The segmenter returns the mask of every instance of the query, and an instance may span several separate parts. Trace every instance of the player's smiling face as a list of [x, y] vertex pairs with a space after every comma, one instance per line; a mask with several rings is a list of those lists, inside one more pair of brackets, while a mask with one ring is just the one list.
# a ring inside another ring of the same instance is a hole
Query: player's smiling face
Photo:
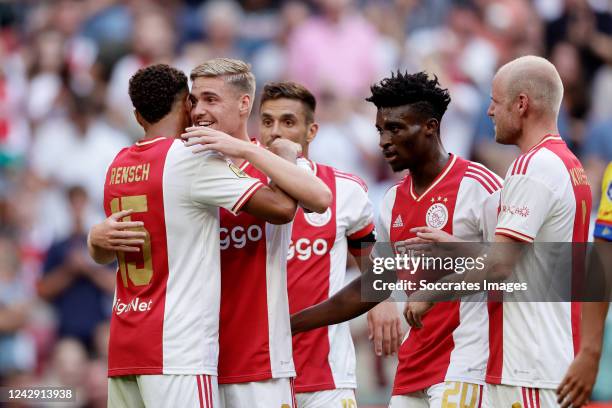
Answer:
[[196, 126], [205, 126], [222, 131], [231, 135], [237, 132], [240, 126], [242, 120], [246, 120], [246, 118], [242, 118], [244, 98], [233, 85], [227, 84], [223, 78], [219, 77], [197, 77], [193, 82], [188, 104], [192, 124]]
[[417, 164], [427, 149], [428, 134], [429, 130], [426, 121], [423, 120], [422, 116], [414, 112], [410, 105], [406, 105], [395, 107], [378, 109], [376, 120], [376, 127], [380, 137], [379, 144], [382, 150], [383, 155], [390, 166], [396, 172], [411, 168]]
[[274, 140], [279, 138], [286, 139], [301, 145], [304, 152], [308, 144], [313, 140], [318, 126], [314, 123], [307, 123], [306, 109], [301, 101], [293, 99], [282, 98], [265, 101], [261, 106], [260, 111], [260, 120], [259, 129], [262, 142], [267, 146]]

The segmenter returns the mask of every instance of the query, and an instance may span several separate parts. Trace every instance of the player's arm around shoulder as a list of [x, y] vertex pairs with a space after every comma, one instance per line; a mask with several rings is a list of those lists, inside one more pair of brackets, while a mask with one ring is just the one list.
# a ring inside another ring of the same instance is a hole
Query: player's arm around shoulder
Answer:
[[267, 186], [257, 179], [250, 177], [231, 162], [228, 157], [245, 158], [247, 150], [254, 144], [221, 133], [220, 141], [216, 142], [216, 136], [211, 140], [215, 141], [204, 145], [193, 142], [197, 137], [186, 142], [186, 152], [193, 155], [197, 168], [192, 177], [190, 189], [190, 197], [192, 201], [200, 205], [210, 205], [224, 208], [235, 214], [244, 211], [271, 224], [286, 224], [293, 219], [297, 207], [295, 200], [273, 185]]
[[270, 148], [278, 151], [280, 155], [275, 154], [270, 150], [232, 137], [222, 132], [207, 128], [190, 128], [181, 136], [189, 141], [185, 145], [190, 146], [200, 145], [195, 148], [194, 152], [214, 150], [230, 157], [239, 157], [248, 161], [268, 176], [274, 184], [289, 196], [310, 210], [322, 213], [328, 208], [332, 201], [331, 191], [323, 182], [311, 173], [295, 165], [296, 158], [301, 154], [300, 145], [284, 140], [278, 139], [273, 142]]

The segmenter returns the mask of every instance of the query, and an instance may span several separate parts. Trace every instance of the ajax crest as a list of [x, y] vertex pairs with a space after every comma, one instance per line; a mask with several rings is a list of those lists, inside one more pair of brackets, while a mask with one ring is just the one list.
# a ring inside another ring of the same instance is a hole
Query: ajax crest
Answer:
[[330, 221], [332, 217], [332, 213], [329, 207], [325, 212], [321, 214], [313, 212], [309, 213], [304, 212], [305, 220], [312, 226], [316, 227], [320, 227], [326, 225]]
[[428, 208], [426, 215], [426, 223], [429, 227], [437, 229], [442, 229], [446, 224], [448, 220], [448, 211], [446, 206], [442, 203], [434, 203]]

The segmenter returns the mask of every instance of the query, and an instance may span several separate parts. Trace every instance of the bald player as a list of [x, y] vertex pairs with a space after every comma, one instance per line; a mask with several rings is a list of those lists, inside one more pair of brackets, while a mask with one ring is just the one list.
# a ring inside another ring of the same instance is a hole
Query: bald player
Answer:
[[[545, 59], [533, 55], [516, 59], [501, 67], [493, 79], [491, 103], [487, 113], [494, 121], [496, 142], [503, 144], [513, 144], [519, 147], [522, 153], [511, 165], [506, 175], [501, 195], [500, 209], [495, 234], [495, 242], [505, 243], [520, 242], [566, 242], [579, 243], [588, 241], [589, 217], [592, 197], [590, 188], [582, 165], [559, 136], [557, 121], [563, 93], [563, 85], [555, 67]], [[490, 406], [509, 407], [519, 403], [524, 407], [560, 407], [555, 392], [574, 357], [589, 345], [580, 346], [580, 305], [575, 302], [504, 302], [490, 305], [490, 354], [487, 372], [488, 394]], [[539, 257], [529, 248], [513, 268], [517, 276], [527, 276], [556, 270], [557, 265]], [[564, 259], [567, 265], [572, 265], [572, 259]], [[527, 211], [514, 211], [517, 207]]]
[[[556, 68], [544, 58], [527, 56], [516, 59], [501, 67], [493, 79], [491, 103], [488, 112], [494, 123], [497, 143], [518, 145], [522, 153], [511, 165], [504, 180], [494, 241], [500, 244], [551, 242], [585, 243], [588, 237], [589, 214], [591, 206], [591, 190], [581, 164], [558, 135], [557, 120], [563, 94], [563, 86]], [[580, 407], [587, 400], [574, 386], [569, 393], [565, 388], [568, 381], [561, 382], [574, 358], [580, 368], [579, 372], [593, 373], [598, 368], [591, 357], [590, 342], [580, 343], [580, 328], [588, 340], [602, 335], [596, 330], [602, 326], [600, 309], [587, 304], [582, 326], [580, 303], [566, 302], [499, 302], [489, 304], [489, 358], [486, 374], [488, 407]], [[566, 251], [553, 258], [537, 256], [532, 246], [523, 251], [515, 245], [496, 246], [485, 279], [505, 279], [514, 273], [523, 281], [545, 277], [551, 286], [565, 266], [570, 273], [577, 251]], [[433, 241], [449, 240], [441, 231], [423, 231], [416, 236]], [[420, 318], [431, 306], [423, 302], [410, 312], [413, 321], [420, 323]], [[477, 280], [478, 272], [469, 270], [460, 280]], [[450, 279], [459, 280], [455, 273]], [[435, 295], [430, 294], [426, 299], [433, 299]], [[555, 390], [560, 389], [558, 399]]]

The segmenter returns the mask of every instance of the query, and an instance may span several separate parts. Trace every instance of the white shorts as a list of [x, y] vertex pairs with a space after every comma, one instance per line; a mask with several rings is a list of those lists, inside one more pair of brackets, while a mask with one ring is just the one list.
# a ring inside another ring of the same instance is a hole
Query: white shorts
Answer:
[[486, 395], [490, 407], [528, 408], [555, 408], [560, 406], [557, 402], [557, 398], [555, 390], [551, 389], [541, 389], [516, 386], [486, 384]]
[[300, 408], [356, 408], [357, 406], [355, 398], [355, 393], [353, 389], [336, 389], [332, 390], [329, 390], [313, 392], [299, 393], [296, 394], [297, 406]]
[[296, 408], [295, 396], [292, 378], [279, 378], [262, 381], [232, 384], [223, 384], [219, 385], [219, 391], [221, 406], [225, 408], [267, 408], [271, 407], [278, 408]]
[[135, 408], [139, 407], [154, 408], [180, 407], [191, 408], [215, 408], [220, 407], [217, 381], [217, 376], [203, 375], [132, 375], [128, 376], [110, 377], [108, 381], [108, 408]]
[[[484, 386], [466, 382], [446, 381], [448, 382], [433, 385], [424, 390], [404, 395], [393, 395], [390, 402], [389, 408], [444, 408], [453, 406], [457, 407], [474, 408], [482, 408], [486, 407], [483, 400]], [[509, 407], [503, 406], [505, 408]]]

